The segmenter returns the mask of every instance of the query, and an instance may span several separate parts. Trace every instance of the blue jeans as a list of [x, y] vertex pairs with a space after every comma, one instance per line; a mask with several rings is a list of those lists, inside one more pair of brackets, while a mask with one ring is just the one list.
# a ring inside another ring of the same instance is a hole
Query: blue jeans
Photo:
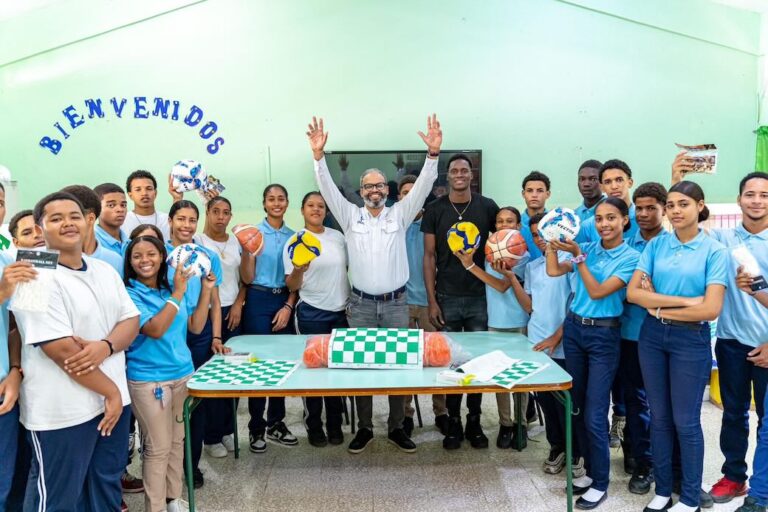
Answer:
[[[768, 506], [768, 415], [764, 411], [758, 434], [758, 440], [755, 453], [753, 465], [753, 473], [749, 481], [750, 488], [749, 495], [758, 501], [761, 506]], [[764, 385], [762, 390], [763, 396], [763, 410], [768, 412], [768, 394]]]
[[[385, 328], [408, 328], [408, 308], [404, 292], [397, 298], [390, 301], [377, 301], [361, 298], [354, 294], [350, 296], [346, 310], [347, 320], [350, 327]], [[388, 428], [389, 432], [402, 428], [404, 416], [404, 396], [388, 396], [389, 406]], [[360, 429], [366, 428], [372, 430], [373, 426], [372, 419], [372, 411], [373, 405], [371, 396], [357, 396], [355, 401], [358, 413], [358, 425]]]
[[709, 323], [705, 323], [694, 329], [681, 326], [666, 325], [648, 315], [642, 325], [639, 344], [639, 358], [651, 411], [651, 437], [656, 487], [656, 495], [671, 496], [673, 484], [672, 462], [675, 432], [679, 441], [682, 473], [680, 502], [688, 506], [699, 507], [704, 455], [704, 442], [701, 424], [701, 408], [703, 393], [710, 376], [712, 364]]
[[16, 459], [18, 443], [19, 417], [19, 407], [17, 403], [12, 410], [3, 415], [0, 415], [0, 462], [0, 494], [0, 511], [6, 511], [6, 504], [14, 477]]
[[650, 411], [638, 355], [638, 342], [630, 340], [622, 340], [620, 358], [619, 369], [617, 377], [621, 379], [626, 409], [627, 433], [632, 456], [641, 464], [648, 466], [652, 465], [650, 433]]
[[721, 470], [725, 477], [735, 482], [744, 483], [747, 479], [747, 469], [746, 456], [749, 440], [749, 412], [751, 404], [753, 385], [758, 419], [758, 432], [761, 429], [765, 412], [763, 405], [768, 384], [768, 369], [759, 367], [747, 360], [747, 355], [753, 348], [732, 339], [717, 339], [715, 352], [718, 364], [720, 387], [723, 406], [723, 412], [720, 439], [720, 447], [725, 459]]
[[607, 327], [585, 326], [569, 316], [565, 319], [563, 339], [566, 367], [573, 379], [573, 404], [577, 413], [574, 417], [574, 430], [582, 452], [589, 475], [592, 479], [592, 488], [599, 491], [606, 491], [609, 483], [610, 463], [608, 413], [610, 405], [610, 392], [618, 368], [620, 355], [620, 327]]
[[130, 415], [130, 407], [126, 405], [110, 436], [102, 436], [96, 427], [103, 418], [103, 413], [82, 424], [55, 430], [29, 432], [29, 439], [33, 449], [33, 455], [24, 507], [25, 512], [44, 510], [51, 512], [115, 512], [120, 510], [122, 492], [120, 480], [125, 468], [125, 455], [128, 449], [128, 439]]
[[[248, 288], [242, 318], [242, 334], [251, 335], [293, 334], [294, 330], [291, 321], [282, 331], [272, 332], [272, 320], [277, 312], [281, 309], [288, 298], [287, 287], [282, 294], [274, 294], [270, 292]], [[249, 430], [251, 434], [257, 434], [272, 426], [285, 418], [285, 398], [279, 397], [269, 398], [268, 406], [266, 397], [248, 398], [248, 406], [250, 415]], [[267, 420], [263, 419], [265, 408], [267, 409]]]
[[[348, 327], [345, 311], [334, 312], [321, 310], [299, 300], [295, 309], [295, 322], [297, 334], [330, 334], [333, 329]], [[342, 397], [336, 396], [328, 396], [324, 397], [304, 397], [304, 421], [307, 431], [317, 431], [322, 429], [322, 417], [323, 403], [325, 403], [326, 415], [326, 426], [329, 431], [341, 431], [342, 419]]]
[[[437, 294], [437, 300], [442, 312], [445, 323], [444, 330], [450, 332], [465, 332], [484, 331], [488, 330], [487, 304], [485, 295], [479, 296], [457, 296], [442, 294]], [[445, 398], [449, 416], [459, 418], [461, 414], [461, 394], [448, 394]], [[482, 394], [478, 393], [467, 394], [466, 403], [469, 415], [478, 417], [481, 413]]]

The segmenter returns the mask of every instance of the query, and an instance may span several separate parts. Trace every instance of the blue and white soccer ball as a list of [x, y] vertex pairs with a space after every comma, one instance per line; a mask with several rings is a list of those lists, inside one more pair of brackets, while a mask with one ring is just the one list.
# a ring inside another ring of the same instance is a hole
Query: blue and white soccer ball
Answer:
[[175, 269], [192, 269], [195, 276], [207, 276], [211, 270], [211, 261], [207, 253], [199, 246], [190, 243], [180, 245], [174, 249], [168, 257], [167, 262], [169, 266]]
[[177, 192], [182, 193], [193, 190], [203, 189], [207, 186], [208, 174], [201, 163], [193, 160], [180, 160], [172, 167], [171, 174], [173, 187]]
[[547, 243], [556, 240], [561, 241], [574, 240], [578, 234], [580, 229], [580, 220], [573, 210], [568, 208], [558, 207], [545, 214], [538, 225], [539, 234]]

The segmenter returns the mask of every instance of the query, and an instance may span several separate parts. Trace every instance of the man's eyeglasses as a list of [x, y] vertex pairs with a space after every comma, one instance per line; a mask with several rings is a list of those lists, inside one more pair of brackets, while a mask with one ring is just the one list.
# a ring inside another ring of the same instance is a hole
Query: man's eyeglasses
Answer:
[[366, 184], [362, 185], [363, 190], [368, 191], [376, 190], [379, 191], [383, 191], [387, 188], [387, 184], [385, 183], [376, 183], [374, 184]]

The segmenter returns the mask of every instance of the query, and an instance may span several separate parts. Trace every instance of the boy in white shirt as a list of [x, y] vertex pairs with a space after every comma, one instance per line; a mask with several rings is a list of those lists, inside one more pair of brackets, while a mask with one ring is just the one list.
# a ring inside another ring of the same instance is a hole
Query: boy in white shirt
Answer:
[[170, 240], [170, 231], [168, 215], [163, 212], [158, 212], [155, 207], [155, 203], [157, 196], [157, 182], [155, 178], [150, 172], [143, 170], [138, 170], [131, 173], [126, 180], [126, 189], [128, 196], [134, 203], [134, 209], [127, 214], [121, 228], [124, 240], [129, 238], [132, 230], [142, 224], [149, 224], [157, 226], [163, 234], [164, 242]]
[[59, 251], [59, 261], [49, 291], [48, 306], [45, 312], [21, 311], [11, 305], [22, 339], [22, 365], [26, 373], [21, 388], [21, 422], [29, 431], [34, 454], [29, 478], [36, 482], [27, 497], [26, 509], [99, 512], [109, 510], [119, 510], [121, 501], [120, 477], [123, 473], [128, 442], [129, 398], [126, 379], [124, 351], [138, 334], [138, 311], [129, 297], [118, 274], [106, 263], [82, 254], [82, 239], [87, 226], [82, 206], [72, 194], [57, 192], [42, 199], [34, 208], [35, 222], [42, 227], [47, 247]]

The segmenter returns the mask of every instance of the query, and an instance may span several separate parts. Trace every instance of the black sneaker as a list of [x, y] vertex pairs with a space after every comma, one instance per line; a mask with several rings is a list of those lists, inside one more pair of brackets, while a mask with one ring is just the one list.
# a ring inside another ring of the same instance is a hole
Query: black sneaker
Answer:
[[647, 494], [650, 490], [651, 484], [654, 480], [652, 469], [646, 464], [641, 464], [636, 467], [636, 469], [628, 483], [628, 489], [630, 493], [642, 495]]
[[559, 474], [565, 466], [565, 453], [560, 448], [556, 447], [551, 449], [547, 458], [543, 464], [543, 471], [548, 474]]
[[278, 444], [285, 446], [296, 446], [298, 442], [297, 438], [294, 436], [283, 422], [279, 421], [267, 429], [266, 434], [267, 439]]
[[477, 449], [488, 448], [489, 442], [482, 429], [480, 422], [480, 415], [467, 415], [467, 423], [465, 429], [464, 435], [472, 447]]
[[204, 486], [204, 478], [202, 472], [197, 468], [196, 467], [193, 471], [193, 481], [194, 489], [198, 489]]
[[329, 429], [327, 434], [328, 442], [332, 445], [341, 445], [344, 441], [344, 435], [341, 429], [339, 428], [337, 429]]
[[460, 418], [451, 417], [448, 421], [447, 432], [443, 440], [443, 448], [449, 450], [457, 449], [461, 447], [461, 443], [464, 439], [462, 423]]
[[736, 512], [766, 512], [766, 507], [759, 505], [756, 499], [748, 495], [744, 500], [743, 505], [736, 510]]
[[265, 434], [263, 430], [258, 432], [249, 434], [249, 450], [253, 453], [264, 453], [267, 447], [264, 436]]
[[351, 453], [356, 454], [360, 453], [365, 450], [370, 443], [373, 439], [373, 434], [371, 430], [367, 428], [360, 428], [357, 433], [354, 439], [350, 443], [347, 450]]
[[665, 511], [669, 509], [673, 506], [673, 501], [671, 497], [670, 497], [668, 501], [664, 506], [662, 509], [652, 509], [648, 507], [649, 506], [644, 507], [643, 512], [656, 512]]
[[412, 417], [405, 417], [403, 420], [403, 428], [402, 428], [406, 435], [410, 438], [412, 435], [414, 428], [414, 421]]
[[322, 428], [317, 430], [308, 430], [307, 433], [308, 441], [311, 446], [318, 447], [324, 447], [328, 444], [328, 440]]
[[512, 434], [511, 447], [516, 450], [521, 451], [527, 447], [527, 427], [523, 426], [521, 435], [518, 437], [518, 427], [513, 425], [512, 430]]
[[706, 491], [702, 489], [700, 492], [700, 508], [705, 509], [709, 509], [714, 507], [714, 501], [711, 495]]
[[395, 429], [388, 433], [388, 441], [398, 447], [402, 451], [408, 453], [414, 453], [416, 450], [416, 445], [409, 437], [405, 432], [404, 429]]
[[435, 426], [437, 427], [441, 434], [445, 436], [448, 435], [449, 419], [448, 414], [442, 414], [435, 417]]
[[512, 445], [513, 427], [501, 425], [499, 428], [499, 431], [496, 442], [496, 446], [501, 449], [509, 449]]

